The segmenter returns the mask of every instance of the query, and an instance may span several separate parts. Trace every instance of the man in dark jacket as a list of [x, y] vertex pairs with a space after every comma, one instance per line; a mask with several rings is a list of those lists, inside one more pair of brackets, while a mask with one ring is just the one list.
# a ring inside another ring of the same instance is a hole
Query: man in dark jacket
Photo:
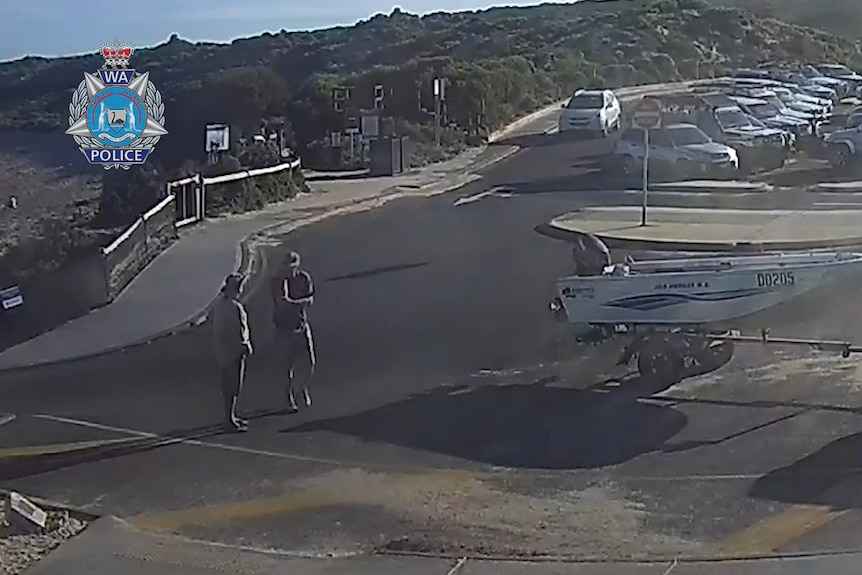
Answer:
[[572, 251], [572, 255], [576, 268], [575, 273], [578, 275], [590, 276], [599, 275], [603, 272], [604, 268], [612, 264], [610, 252], [606, 244], [595, 235], [588, 233], [581, 233], [578, 237]]
[[309, 387], [316, 365], [316, 358], [312, 334], [307, 314], [307, 308], [314, 303], [314, 287], [311, 275], [301, 268], [301, 259], [297, 252], [289, 253], [280, 271], [273, 280], [272, 291], [274, 307], [273, 319], [281, 352], [285, 357], [287, 373], [287, 396], [288, 408], [292, 411], [297, 411], [298, 407], [294, 393], [294, 380], [297, 368], [304, 368], [301, 386], [304, 402], [307, 407], [311, 406]]

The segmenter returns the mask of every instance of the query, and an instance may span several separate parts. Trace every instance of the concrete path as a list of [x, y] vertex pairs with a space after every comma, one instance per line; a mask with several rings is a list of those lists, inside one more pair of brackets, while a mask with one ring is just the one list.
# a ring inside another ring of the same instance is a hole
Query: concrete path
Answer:
[[689, 181], [666, 182], [650, 184], [649, 191], [677, 192], [694, 193], [745, 193], [768, 192], [772, 190], [772, 186], [762, 182], [714, 180], [687, 180]]
[[826, 193], [836, 193], [840, 194], [847, 193], [862, 193], [862, 181], [850, 181], [846, 182], [826, 182], [817, 184], [810, 187], [809, 190], [813, 192]]
[[862, 210], [820, 210], [814, 211], [768, 210], [700, 209], [660, 207], [648, 208], [646, 226], [641, 225], [641, 208], [621, 205], [621, 207], [588, 208], [558, 217], [541, 229], [549, 234], [564, 239], [568, 235], [584, 232], [596, 234], [612, 246], [645, 249], [711, 250], [753, 245], [760, 249], [785, 250], [812, 249], [862, 245]]

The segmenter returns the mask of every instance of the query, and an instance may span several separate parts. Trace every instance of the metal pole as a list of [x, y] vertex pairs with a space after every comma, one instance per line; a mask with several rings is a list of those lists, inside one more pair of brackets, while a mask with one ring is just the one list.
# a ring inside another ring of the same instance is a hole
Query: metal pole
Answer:
[[642, 198], [641, 221], [641, 226], [647, 226], [647, 220], [648, 188], [649, 150], [649, 129], [644, 129], [644, 154], [642, 180]]
[[438, 149], [441, 144], [441, 128], [440, 124], [441, 104], [441, 98], [439, 93], [435, 95], [435, 144]]

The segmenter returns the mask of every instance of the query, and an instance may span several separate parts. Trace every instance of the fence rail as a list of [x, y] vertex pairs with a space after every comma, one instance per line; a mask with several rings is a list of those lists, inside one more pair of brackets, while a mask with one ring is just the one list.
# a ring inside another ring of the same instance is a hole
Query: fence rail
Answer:
[[114, 297], [163, 250], [177, 237], [180, 228], [202, 221], [205, 215], [207, 186], [262, 176], [300, 168], [301, 161], [296, 159], [289, 162], [266, 168], [255, 169], [217, 176], [206, 177], [199, 173], [182, 179], [166, 183], [164, 198], [137, 219], [101, 252], [104, 261], [110, 300]]

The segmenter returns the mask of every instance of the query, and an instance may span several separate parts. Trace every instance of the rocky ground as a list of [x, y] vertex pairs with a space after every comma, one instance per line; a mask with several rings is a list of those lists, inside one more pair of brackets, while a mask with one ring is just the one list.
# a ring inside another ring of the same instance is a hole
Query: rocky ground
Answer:
[[83, 531], [88, 523], [64, 510], [48, 510], [48, 520], [46, 528], [43, 533], [26, 533], [16, 529], [10, 518], [9, 512], [7, 508], [8, 503], [4, 502], [3, 506], [0, 510], [0, 575], [17, 575], [23, 572], [62, 543]]

